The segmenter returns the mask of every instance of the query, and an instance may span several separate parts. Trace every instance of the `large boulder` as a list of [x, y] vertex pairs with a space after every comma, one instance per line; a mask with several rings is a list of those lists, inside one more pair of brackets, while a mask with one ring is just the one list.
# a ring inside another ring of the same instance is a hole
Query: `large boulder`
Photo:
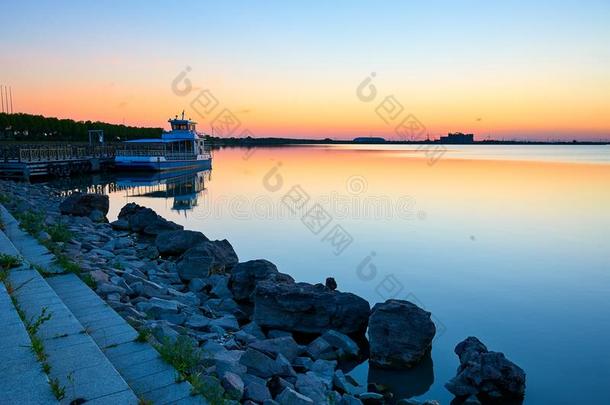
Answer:
[[175, 256], [180, 255], [200, 243], [209, 241], [209, 239], [201, 232], [186, 230], [176, 230], [161, 233], [156, 237], [155, 244], [157, 249], [161, 255], [168, 256]]
[[460, 365], [457, 371], [457, 375], [444, 386], [457, 397], [464, 398], [475, 396], [485, 402], [503, 400], [514, 398], [520, 398], [524, 397], [526, 376], [524, 370], [506, 358], [503, 353], [490, 351], [477, 337], [469, 337], [455, 346], [455, 352], [460, 360]]
[[369, 321], [370, 362], [374, 366], [385, 368], [409, 368], [415, 366], [430, 350], [436, 330], [434, 323], [430, 319], [431, 314], [408, 301], [391, 299], [383, 303], [378, 303], [373, 307]]
[[226, 239], [218, 241], [204, 241], [189, 249], [181, 256], [177, 264], [177, 268], [178, 274], [183, 281], [189, 281], [196, 278], [206, 278], [214, 274], [222, 274], [227, 272], [238, 263], [238, 257], [230, 243]]
[[109, 208], [109, 198], [107, 195], [103, 195], [90, 193], [86, 194], [82, 193], [73, 193], [62, 202], [59, 204], [60, 212], [65, 215], [82, 216], [90, 216], [95, 211], [100, 212], [103, 216], [107, 215]]
[[277, 283], [273, 281], [260, 281], [257, 286], [254, 293], [254, 321], [262, 327], [285, 330], [302, 333], [321, 334], [331, 329], [346, 334], [364, 334], [367, 326], [370, 309], [367, 301], [351, 293], [345, 293], [331, 290], [320, 284], [314, 285], [306, 283]]
[[279, 272], [276, 266], [272, 263], [263, 259], [258, 259], [245, 262], [239, 263], [233, 268], [231, 272], [230, 287], [236, 300], [240, 301], [251, 300], [251, 296], [254, 291], [257, 284], [261, 281], [266, 280], [278, 282], [289, 282], [293, 284], [294, 280], [291, 276]]
[[142, 233], [150, 235], [157, 235], [164, 232], [184, 229], [181, 225], [176, 224], [161, 217], [153, 210], [134, 203], [129, 203], [122, 208], [118, 216], [118, 220], [126, 220], [129, 225], [129, 229], [134, 232]]

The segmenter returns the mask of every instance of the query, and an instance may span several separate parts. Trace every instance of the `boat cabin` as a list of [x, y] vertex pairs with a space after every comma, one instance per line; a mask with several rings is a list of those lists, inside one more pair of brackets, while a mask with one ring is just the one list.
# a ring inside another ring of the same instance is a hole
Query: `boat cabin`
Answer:
[[162, 134], [162, 138], [148, 139], [137, 139], [124, 142], [120, 151], [117, 151], [117, 156], [128, 157], [158, 157], [168, 161], [173, 160], [183, 161], [204, 159], [209, 157], [209, 153], [205, 151], [204, 139], [196, 131], [196, 122], [189, 119], [184, 119], [184, 112], [179, 120], [178, 115], [173, 119], [169, 119], [171, 130]]

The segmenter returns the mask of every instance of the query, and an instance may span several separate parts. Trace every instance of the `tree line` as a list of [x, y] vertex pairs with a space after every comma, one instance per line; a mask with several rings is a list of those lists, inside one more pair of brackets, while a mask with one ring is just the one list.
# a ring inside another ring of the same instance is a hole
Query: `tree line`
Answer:
[[163, 132], [163, 128], [138, 127], [113, 124], [96, 121], [77, 121], [69, 119], [60, 119], [53, 117], [20, 113], [10, 114], [0, 112], [0, 140], [7, 140], [28, 142], [35, 141], [62, 141], [89, 142], [88, 130], [103, 130], [105, 142], [115, 142], [141, 138], [159, 138]]

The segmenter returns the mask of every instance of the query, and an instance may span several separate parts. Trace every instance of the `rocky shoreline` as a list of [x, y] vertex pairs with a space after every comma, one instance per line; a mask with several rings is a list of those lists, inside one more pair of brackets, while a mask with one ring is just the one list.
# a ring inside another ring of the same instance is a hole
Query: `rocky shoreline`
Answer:
[[[117, 220], [111, 223], [106, 220], [109, 204], [107, 195], [73, 194], [66, 198], [46, 185], [1, 181], [0, 187], [2, 194], [1, 202], [20, 220], [22, 227], [35, 236], [60, 258], [66, 270], [78, 273], [108, 304], [139, 331], [141, 338], [152, 342], [172, 362], [180, 362], [177, 368], [182, 377], [202, 387], [202, 394], [212, 403], [281, 404], [422, 404], [409, 398], [393, 398], [390, 392], [379, 386], [361, 386], [341, 368], [347, 362], [369, 360], [372, 367], [404, 369], [416, 366], [429, 353], [436, 330], [429, 313], [407, 301], [389, 300], [371, 307], [367, 301], [351, 293], [339, 291], [332, 277], [323, 284], [297, 283], [290, 275], [280, 272], [273, 263], [263, 259], [241, 262], [228, 240], [210, 240], [201, 232], [191, 231], [161, 217], [151, 209], [130, 202], [122, 208]], [[457, 374], [446, 386], [456, 397], [455, 404], [500, 403], [506, 399], [523, 399], [526, 373], [500, 353], [490, 352], [478, 339], [471, 337], [458, 344], [456, 351], [461, 363]], [[430, 399], [423, 404], [431, 405], [439, 403]]]

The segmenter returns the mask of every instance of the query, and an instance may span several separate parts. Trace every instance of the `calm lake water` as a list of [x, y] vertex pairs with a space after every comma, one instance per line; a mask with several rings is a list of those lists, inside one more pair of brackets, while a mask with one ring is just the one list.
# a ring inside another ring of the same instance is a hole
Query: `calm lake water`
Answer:
[[440, 156], [439, 150], [418, 151], [410, 146], [356, 146], [259, 147], [254, 149], [227, 148], [214, 152], [213, 171], [171, 179], [158, 177], [95, 177], [87, 182], [102, 184], [111, 197], [110, 220], [115, 219], [121, 207], [131, 201], [153, 208], [164, 217], [216, 239], [228, 238], [242, 261], [264, 257], [299, 281], [322, 282], [329, 275], [336, 279], [340, 290], [353, 292], [374, 303], [393, 297], [408, 299], [431, 311], [438, 330], [430, 360], [415, 370], [400, 375], [369, 371], [366, 362], [351, 371], [358, 380], [393, 384], [399, 395], [436, 399], [447, 405], [452, 397], [442, 385], [455, 375], [458, 360], [452, 348], [470, 334], [478, 337], [492, 350], [501, 351], [527, 371], [526, 404], [610, 403], [610, 161], [610, 146], [452, 146]]

